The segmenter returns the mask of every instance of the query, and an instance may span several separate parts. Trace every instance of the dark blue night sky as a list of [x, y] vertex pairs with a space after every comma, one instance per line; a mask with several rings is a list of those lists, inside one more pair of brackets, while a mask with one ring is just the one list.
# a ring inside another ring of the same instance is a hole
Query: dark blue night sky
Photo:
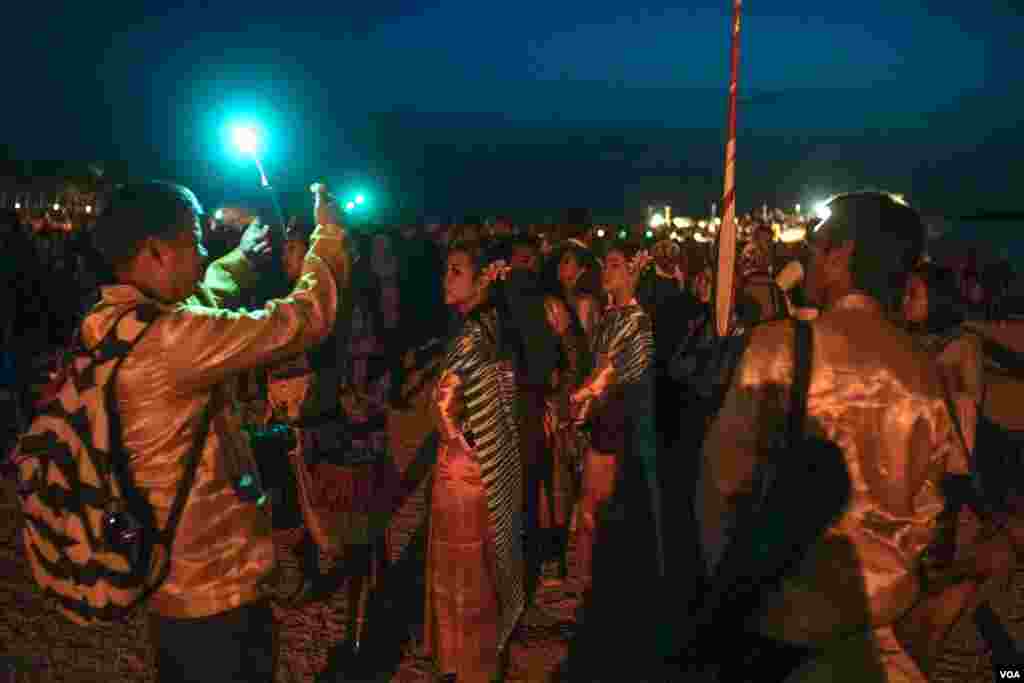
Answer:
[[[321, 174], [341, 184], [371, 187], [381, 201], [439, 214], [505, 211], [517, 216], [551, 214], [566, 206], [591, 206], [599, 214], [623, 214], [649, 198], [672, 197], [697, 213], [720, 193], [730, 4], [701, 1], [676, 6], [619, 2], [405, 3], [387, 1], [372, 3], [191, 3], [169, 10], [157, 3], [48, 5], [45, 12], [6, 10], [6, 104], [1, 115], [5, 141], [20, 158], [119, 159], [139, 174], [169, 177], [194, 185], [207, 203], [245, 193], [254, 181], [250, 169], [226, 154], [220, 132], [227, 120], [244, 115], [264, 122], [270, 135], [267, 161], [283, 187], [297, 189]], [[1013, 2], [751, 1], [746, 4], [743, 35], [738, 183], [740, 208], [812, 200], [825, 193], [871, 185], [905, 193], [928, 213], [1021, 209], [1022, 114], [1023, 13]]]

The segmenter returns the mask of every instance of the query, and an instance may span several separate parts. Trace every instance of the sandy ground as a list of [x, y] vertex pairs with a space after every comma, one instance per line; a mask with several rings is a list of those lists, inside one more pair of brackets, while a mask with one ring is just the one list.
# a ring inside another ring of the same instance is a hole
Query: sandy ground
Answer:
[[[425, 491], [428, 481], [424, 481], [394, 518], [389, 529], [393, 566], [379, 585], [370, 606], [363, 660], [355, 663], [341, 655], [347, 621], [346, 590], [338, 590], [328, 601], [298, 609], [274, 609], [281, 626], [282, 665], [275, 680], [280, 683], [367, 680], [409, 683], [433, 680], [431, 662], [418, 656], [419, 623], [422, 619]], [[85, 683], [114, 682], [137, 683], [155, 680], [151, 665], [151, 650], [144, 618], [123, 625], [82, 628], [64, 619], [43, 600], [24, 558], [19, 531], [19, 518], [12, 488], [6, 481], [0, 496], [0, 657], [14, 658], [37, 676], [28, 680]], [[543, 681], [566, 653], [569, 621], [577, 603], [562, 590], [551, 587], [541, 589], [539, 603], [561, 622], [524, 629], [512, 645], [510, 681]], [[297, 571], [297, 560], [287, 545], [296, 535], [284, 534], [278, 547], [279, 560], [285, 571]], [[329, 570], [335, 563], [322, 556], [322, 569]]]

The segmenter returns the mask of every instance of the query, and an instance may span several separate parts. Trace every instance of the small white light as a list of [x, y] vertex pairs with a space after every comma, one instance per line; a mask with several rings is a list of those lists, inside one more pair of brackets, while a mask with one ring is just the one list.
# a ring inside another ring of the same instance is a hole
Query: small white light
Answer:
[[659, 213], [656, 213], [651, 216], [650, 223], [650, 228], [658, 228], [664, 225], [666, 221], [665, 216]]
[[216, 220], [221, 222], [224, 218], [224, 210], [222, 209], [217, 209], [214, 214], [215, 221]]
[[52, 206], [53, 211], [59, 211], [60, 209], [60, 204], [58, 203], [54, 203]]
[[93, 207], [90, 205], [86, 205], [85, 210], [85, 211], [87, 214], [91, 214], [93, 210]]
[[815, 214], [819, 220], [823, 221], [827, 220], [831, 217], [832, 213], [827, 201], [817, 202], [815, 206]]
[[233, 131], [233, 139], [237, 147], [245, 154], [254, 155], [259, 147], [259, 134], [254, 128], [247, 126], [238, 126]]
[[800, 214], [801, 212], [801, 204], [797, 203], [795, 206], [795, 210], [797, 214]]
[[702, 243], [707, 243], [712, 241], [710, 237], [703, 234], [699, 232], [694, 233], [694, 238], [697, 242]]
[[909, 204], [906, 200], [904, 194], [889, 194], [892, 200], [904, 206], [909, 206]]
[[22, 206], [20, 202], [16, 202], [14, 206], [15, 210], [19, 210], [23, 207]]
[[702, 220], [698, 222], [698, 227], [702, 230], [706, 228], [708, 224], [707, 220]]
[[601, 238], [605, 237], [606, 231], [602, 228], [597, 230], [596, 235], [597, 233], [597, 237]]

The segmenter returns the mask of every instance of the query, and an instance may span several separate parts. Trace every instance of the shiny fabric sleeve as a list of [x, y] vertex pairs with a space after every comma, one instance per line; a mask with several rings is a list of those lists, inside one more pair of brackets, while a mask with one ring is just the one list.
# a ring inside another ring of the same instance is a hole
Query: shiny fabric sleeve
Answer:
[[776, 352], [776, 348], [792, 349], [792, 332], [774, 325], [755, 328], [749, 345], [740, 362], [722, 407], [710, 428], [702, 450], [702, 463], [696, 499], [697, 513], [705, 559], [712, 569], [716, 566], [727, 543], [730, 530], [744, 499], [753, 494], [759, 455], [768, 451], [774, 437], [784, 428], [784, 400], [782, 386], [791, 382], [793, 362]]
[[170, 375], [181, 391], [196, 391], [216, 385], [231, 375], [253, 368], [274, 364], [322, 342], [332, 330], [342, 300], [349, 295], [350, 263], [343, 231], [335, 226], [319, 226], [313, 235], [300, 278], [289, 297], [268, 302], [262, 309], [253, 312], [224, 310], [186, 304], [166, 316], [159, 328], [159, 339], [171, 371]]
[[251, 263], [239, 247], [208, 265], [202, 285], [211, 301], [212, 308], [225, 308], [237, 306], [241, 293], [255, 282], [257, 278], [256, 273]]
[[456, 374], [446, 371], [441, 376], [434, 388], [434, 401], [435, 419], [442, 442], [455, 444], [466, 451], [471, 450], [462, 431], [462, 415], [463, 407], [461, 399], [462, 382]]

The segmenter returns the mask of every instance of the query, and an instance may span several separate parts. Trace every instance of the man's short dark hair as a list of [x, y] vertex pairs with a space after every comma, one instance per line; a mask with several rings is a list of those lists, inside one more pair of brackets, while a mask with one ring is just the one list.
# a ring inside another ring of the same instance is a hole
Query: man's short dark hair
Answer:
[[202, 208], [194, 194], [187, 188], [181, 185], [159, 181], [149, 181], [141, 183], [125, 185], [115, 189], [107, 202], [105, 211], [99, 218], [93, 231], [93, 244], [96, 250], [109, 265], [115, 268], [128, 264], [147, 239], [174, 240], [184, 232], [193, 228], [192, 215], [202, 215]]
[[920, 216], [915, 210], [885, 193], [871, 192], [861, 192], [837, 196], [828, 205], [830, 216], [816, 227], [813, 239], [826, 241], [827, 246], [839, 246], [847, 242], [854, 242], [854, 247], [850, 262], [850, 269], [854, 287], [874, 297], [890, 310], [898, 304], [905, 288], [907, 277], [919, 260], [925, 247], [926, 229]]

